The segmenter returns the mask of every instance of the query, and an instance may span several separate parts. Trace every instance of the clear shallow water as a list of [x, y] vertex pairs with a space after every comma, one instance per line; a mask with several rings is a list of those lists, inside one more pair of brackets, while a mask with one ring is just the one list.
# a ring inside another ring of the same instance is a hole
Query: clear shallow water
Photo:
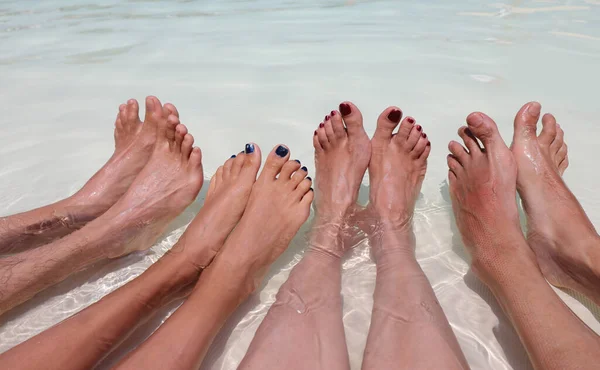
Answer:
[[[600, 50], [600, 1], [515, 1], [504, 3], [485, 1], [430, 1], [426, 4], [401, 1], [137, 1], [55, 1], [0, 1], [0, 96], [4, 116], [0, 121], [0, 214], [7, 215], [37, 207], [65, 197], [77, 190], [112, 154], [112, 128], [118, 105], [132, 96], [140, 100], [149, 93], [176, 104], [203, 151], [207, 178], [232, 154], [239, 152], [247, 141], [256, 141], [265, 151], [282, 141], [292, 147], [292, 155], [307, 164], [313, 176], [311, 134], [324, 115], [345, 99], [352, 100], [362, 109], [368, 133], [373, 133], [378, 112], [393, 103], [423, 124], [434, 146], [415, 219], [419, 261], [429, 278], [473, 369], [525, 369], [530, 367], [521, 344], [489, 292], [469, 272], [460, 240], [453, 225], [446, 184], [445, 149], [468, 113], [480, 109], [496, 119], [506, 140], [512, 136], [512, 117], [525, 101], [536, 99], [557, 116], [568, 135], [571, 164], [565, 178], [596, 224], [600, 221], [600, 178], [593, 149], [600, 134], [598, 97]], [[0, 326], [0, 351], [4, 351], [69, 316], [140, 274], [177, 240], [201, 204], [203, 196], [173, 224], [172, 232], [147, 252], [129, 256], [75, 276], [4, 316]], [[210, 351], [203, 369], [235, 369], [291, 267], [301, 258], [307, 225], [272, 269], [263, 287], [232, 317]], [[376, 272], [364, 240], [356, 240], [356, 247], [344, 263], [343, 288], [346, 332], [353, 369], [359, 369], [370, 317]], [[106, 368], [166, 317], [164, 313], [138, 333], [101, 366]], [[600, 332], [600, 326], [591, 311], [563, 292], [559, 293], [588, 325]]]

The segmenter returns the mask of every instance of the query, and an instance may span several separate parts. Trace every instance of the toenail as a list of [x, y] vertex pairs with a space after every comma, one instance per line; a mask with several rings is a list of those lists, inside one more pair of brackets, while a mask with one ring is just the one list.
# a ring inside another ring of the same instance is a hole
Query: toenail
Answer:
[[312, 178], [308, 176], [305, 178], [308, 179], [310, 181], [312, 181]]
[[253, 144], [252, 143], [248, 143], [247, 145], [246, 143], [245, 149], [245, 153], [248, 154], [253, 153], [255, 149]]
[[417, 131], [421, 131], [422, 129], [423, 128], [419, 125], [416, 126]]
[[324, 121], [326, 121], [330, 119], [329, 115], [326, 115], [324, 119]]
[[312, 187], [308, 190], [314, 192], [314, 189]]
[[293, 160], [299, 164], [301, 164], [301, 161], [297, 159]]
[[343, 103], [339, 105], [339, 109], [342, 115], [342, 116], [346, 116], [351, 114], [352, 112], [351, 108], [348, 104], [344, 103]]
[[319, 125], [319, 128], [323, 128], [324, 126], [323, 122], [322, 124], [321, 122]]
[[426, 146], [430, 146], [431, 144], [429, 141]]
[[285, 157], [289, 152], [289, 150], [285, 147], [281, 145], [276, 149], [276, 154], [281, 157]]
[[388, 115], [388, 119], [393, 122], [398, 123], [399, 123], [402, 115], [402, 113], [400, 110], [396, 109], [393, 109]]
[[414, 124], [415, 122], [414, 118], [410, 117], [408, 117], [407, 120], [409, 123]]
[[336, 112], [335, 111], [331, 111], [330, 114], [332, 117], [336, 115]]
[[317, 131], [315, 129], [314, 134], [315, 137], [317, 135]]
[[306, 172], [308, 172], [308, 170], [306, 166], [304, 166], [300, 169]]
[[424, 133], [422, 133], [422, 137], [425, 138], [428, 136]]
[[230, 157], [231, 158], [236, 158], [236, 155], [235, 154]]
[[535, 102], [533, 103], [531, 103], [527, 109], [527, 113], [532, 116], [535, 117], [539, 116], [539, 115], [541, 111], [541, 106], [539, 103]]

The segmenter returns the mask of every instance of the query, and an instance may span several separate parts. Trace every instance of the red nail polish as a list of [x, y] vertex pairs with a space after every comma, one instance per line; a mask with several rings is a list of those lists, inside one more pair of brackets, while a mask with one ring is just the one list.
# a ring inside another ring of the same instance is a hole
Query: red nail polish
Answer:
[[324, 126], [323, 122], [322, 124], [321, 122], [319, 125], [320, 128], [323, 128]]
[[317, 135], [317, 131], [315, 129], [314, 134], [315, 137]]
[[336, 115], [336, 112], [335, 111], [331, 111], [330, 115], [332, 116], [332, 117]]
[[342, 115], [342, 116], [346, 116], [351, 114], [351, 108], [348, 104], [344, 103], [343, 103], [339, 105], [339, 109]]
[[422, 133], [422, 137], [425, 138], [427, 138], [427, 135], [424, 133]]
[[398, 123], [399, 123], [402, 116], [402, 112], [400, 110], [394, 109], [388, 115], [388, 119], [393, 122]]
[[426, 146], [431, 146], [431, 143], [429, 141]]
[[408, 117], [407, 120], [409, 123], [414, 124], [415, 122], [414, 118], [410, 117]]
[[416, 126], [417, 131], [421, 131], [422, 129], [423, 128], [419, 125]]
[[324, 121], [326, 121], [330, 119], [331, 118], [327, 115], [326, 114]]

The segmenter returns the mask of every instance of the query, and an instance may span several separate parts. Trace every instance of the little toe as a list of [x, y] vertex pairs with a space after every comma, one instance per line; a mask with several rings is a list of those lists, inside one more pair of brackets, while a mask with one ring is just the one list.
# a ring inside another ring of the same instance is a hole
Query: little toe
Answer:
[[316, 152], [318, 153], [322, 151], [323, 151], [323, 147], [321, 146], [317, 131], [318, 130], [315, 130], [313, 136], [313, 147], [314, 147]]

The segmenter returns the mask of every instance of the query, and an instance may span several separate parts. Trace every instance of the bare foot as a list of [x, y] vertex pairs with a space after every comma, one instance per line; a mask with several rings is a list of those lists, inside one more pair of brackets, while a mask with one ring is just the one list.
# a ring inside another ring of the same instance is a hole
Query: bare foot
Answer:
[[[523, 236], [520, 227], [516, 198], [517, 166], [512, 154], [502, 139], [494, 121], [483, 113], [473, 113], [467, 117], [468, 127], [461, 127], [458, 132], [464, 143], [465, 147], [454, 141], [450, 142], [449, 149], [452, 154], [448, 156], [449, 176], [449, 188], [457, 224], [465, 245], [472, 257], [473, 271], [485, 282], [487, 278], [485, 272], [491, 268], [500, 268], [502, 257], [534, 259], [533, 253], [527, 248], [517, 248], [524, 243], [510, 243], [511, 239], [522, 240]], [[518, 249], [514, 251], [496, 247], [500, 241]], [[482, 142], [484, 148], [480, 147], [476, 138]]]
[[524, 209], [527, 215], [528, 231], [527, 237], [529, 245], [534, 251], [541, 269], [547, 280], [554, 285], [578, 291], [600, 301], [598, 289], [600, 285], [600, 238], [577, 200], [567, 187], [561, 177], [568, 165], [567, 147], [564, 141], [564, 133], [551, 114], [544, 115], [542, 119], [543, 128], [539, 136], [536, 135], [541, 106], [536, 102], [531, 102], [522, 107], [515, 118], [513, 143], [511, 149], [518, 166], [517, 188], [521, 196]]
[[[369, 166], [370, 186], [370, 200], [367, 212], [374, 217], [378, 227], [375, 231], [380, 233], [389, 231], [407, 233], [412, 235], [412, 220], [415, 204], [421, 188], [427, 170], [427, 159], [431, 149], [431, 145], [421, 126], [416, 124], [414, 118], [406, 117], [401, 123], [397, 133], [393, 133], [403, 117], [400, 109], [396, 107], [389, 107], [380, 114], [372, 141], [372, 154]], [[409, 247], [415, 248], [412, 242]], [[375, 244], [383, 247], [382, 243]]]
[[[220, 166], [211, 180], [206, 198], [203, 207], [186, 230], [179, 240], [173, 251], [181, 249], [188, 255], [188, 260], [195, 264], [197, 268], [202, 269], [209, 265], [231, 232], [240, 220], [244, 212], [261, 163], [261, 155], [260, 148], [252, 143], [248, 143], [244, 152], [227, 160], [224, 165]], [[199, 250], [195, 247], [199, 240], [203, 240], [200, 244], [207, 247]]]
[[[156, 140], [156, 130], [161, 121], [166, 121], [168, 114], [178, 115], [177, 110], [170, 104], [166, 104], [164, 108], [156, 97], [150, 96], [146, 99], [146, 116], [143, 124], [139, 118], [139, 109], [138, 102], [134, 99], [130, 99], [127, 103], [120, 106], [115, 125], [115, 152], [109, 160], [73, 197], [72, 207], [85, 207], [85, 213], [92, 218], [108, 210], [127, 190], [136, 177], [148, 161]], [[87, 220], [73, 220], [74, 223], [82, 222]], [[83, 214], [76, 217], [83, 218]]]
[[302, 224], [307, 220], [314, 194], [311, 188], [312, 183], [311, 179], [306, 177], [307, 172], [300, 168], [300, 164], [296, 161], [289, 161], [289, 149], [283, 145], [279, 145], [272, 150], [268, 157], [261, 173], [252, 188], [251, 194], [243, 216], [228, 240], [220, 258], [225, 260], [232, 270], [239, 271], [250, 277], [254, 284], [249, 290], [254, 290], [270, 264], [281, 255], [297, 232]]
[[339, 105], [340, 111], [331, 111], [330, 115], [325, 116], [324, 123], [320, 124], [313, 137], [313, 144], [315, 151], [316, 177], [315, 181], [316, 189], [315, 208], [318, 215], [328, 218], [340, 219], [346, 216], [346, 212], [356, 203], [361, 183], [369, 163], [371, 144], [363, 126], [363, 118], [358, 108], [349, 102], [344, 102]]
[[194, 139], [185, 126], [179, 122], [179, 118], [174, 114], [170, 114], [166, 120], [159, 121], [156, 134], [156, 144], [148, 162], [133, 182], [129, 189], [105, 215], [122, 222], [124, 229], [136, 226], [128, 232], [127, 242], [120, 243], [106, 254], [110, 257], [115, 257], [129, 253], [135, 250], [148, 248], [164, 230], [168, 223], [194, 201], [203, 183], [202, 157], [199, 147], [193, 147]]

